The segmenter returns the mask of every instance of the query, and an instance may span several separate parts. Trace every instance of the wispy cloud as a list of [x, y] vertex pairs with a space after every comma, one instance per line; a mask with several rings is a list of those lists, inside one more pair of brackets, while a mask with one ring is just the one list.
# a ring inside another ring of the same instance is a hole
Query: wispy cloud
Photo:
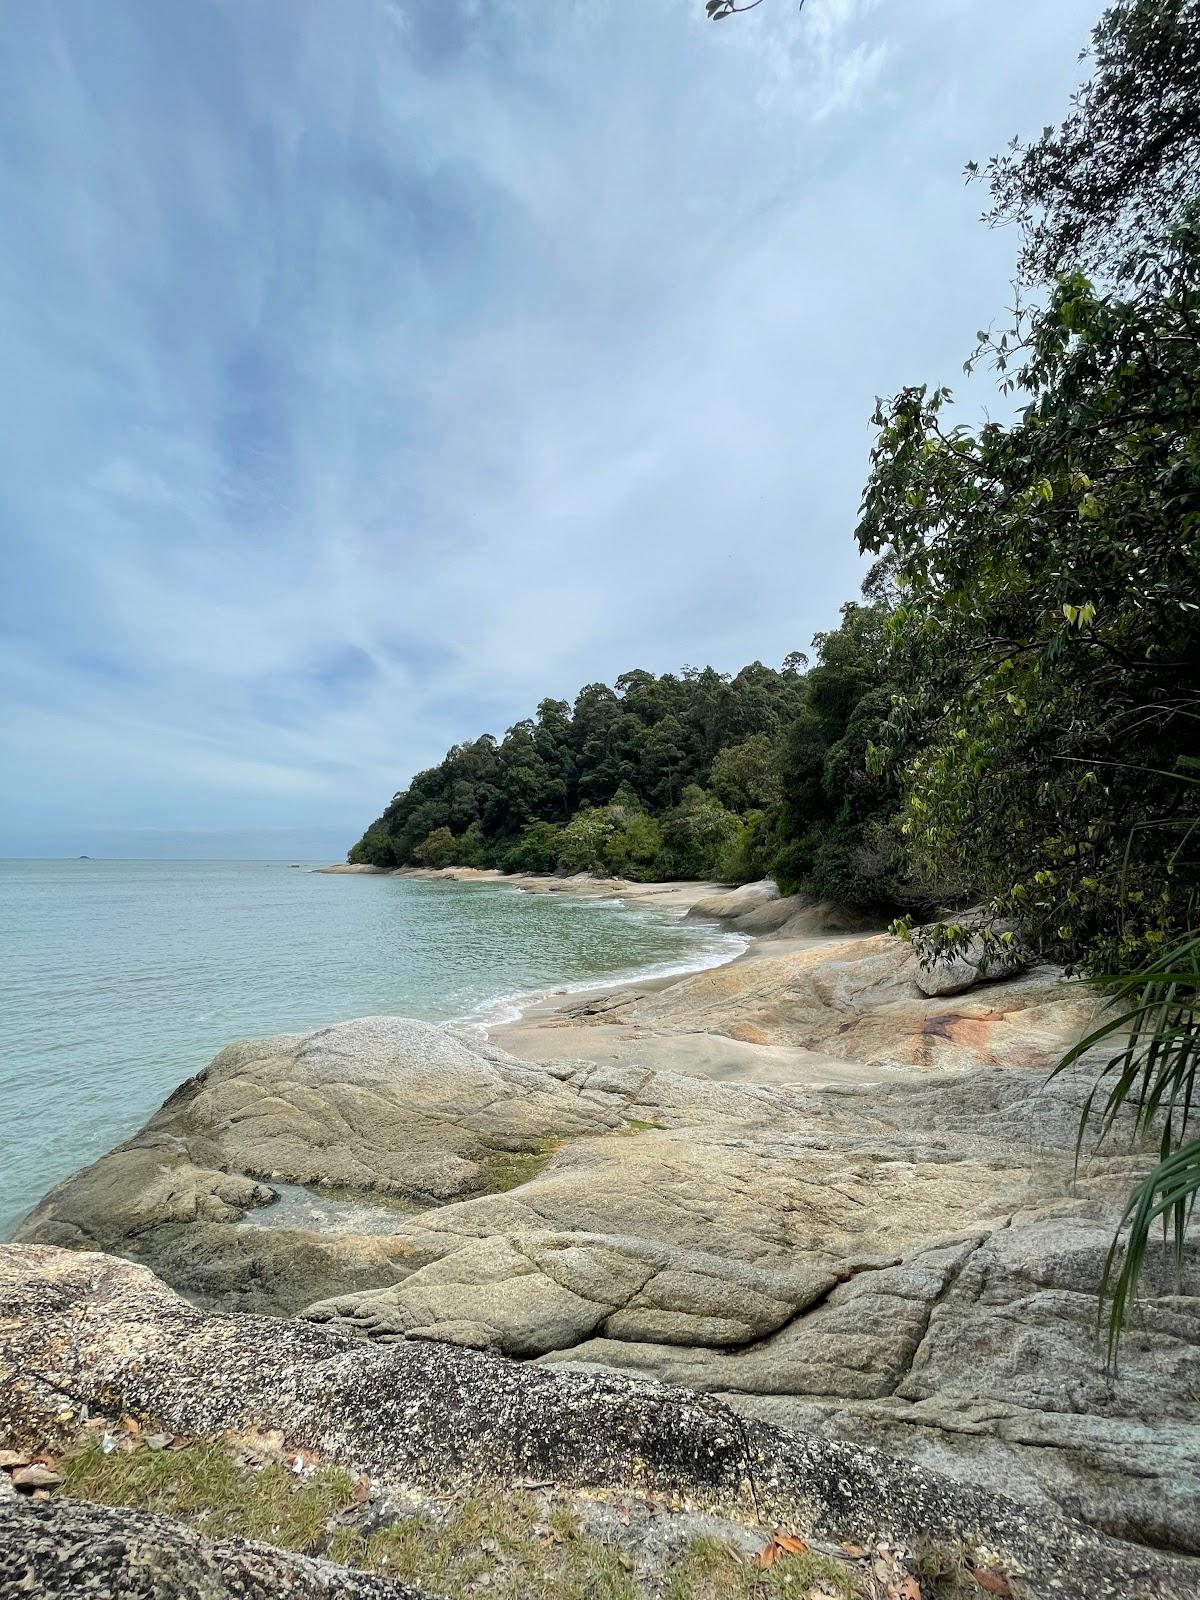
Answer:
[[915, 378], [953, 381], [974, 329], [1004, 300], [1010, 242], [979, 229], [959, 168], [1061, 108], [1093, 5], [1020, 3], [999, 19], [983, 0], [809, 0], [801, 16], [784, 0], [714, 28], [696, 0], [504, 0], [365, 0], [348, 15], [334, 0], [164, 6], [156, 0], [9, 0], [0, 13], [0, 348], [6, 371], [0, 434], [7, 799], [0, 853], [88, 843], [89, 830], [327, 827], [350, 837], [405, 778], [459, 738], [524, 715], [537, 699], [628, 668], [778, 659], [833, 620], [860, 576], [850, 534], [865, 464], [870, 396]]

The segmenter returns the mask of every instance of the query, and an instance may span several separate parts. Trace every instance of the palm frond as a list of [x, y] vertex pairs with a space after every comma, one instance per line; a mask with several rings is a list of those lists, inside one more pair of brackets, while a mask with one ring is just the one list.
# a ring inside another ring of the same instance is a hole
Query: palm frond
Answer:
[[1123, 1110], [1132, 1109], [1131, 1139], [1135, 1147], [1157, 1131], [1159, 1163], [1134, 1190], [1109, 1252], [1101, 1284], [1100, 1305], [1109, 1304], [1108, 1366], [1115, 1371], [1122, 1334], [1131, 1315], [1153, 1225], [1161, 1218], [1165, 1239], [1173, 1232], [1177, 1273], [1182, 1267], [1185, 1238], [1200, 1183], [1200, 1140], [1186, 1138], [1194, 1111], [1197, 1071], [1200, 1066], [1200, 935], [1193, 935], [1139, 970], [1101, 980], [1110, 993], [1108, 1016], [1063, 1056], [1051, 1076], [1057, 1076], [1107, 1040], [1121, 1040], [1121, 1048], [1110, 1057], [1087, 1096], [1081, 1115], [1075, 1157], [1077, 1170], [1088, 1130], [1098, 1120], [1097, 1147], [1111, 1134]]
[[[1101, 1305], [1110, 1302], [1107, 1354], [1107, 1365], [1114, 1373], [1117, 1367], [1120, 1341], [1133, 1307], [1150, 1237], [1157, 1220], [1161, 1218], [1165, 1239], [1170, 1227], [1173, 1237], [1177, 1293], [1181, 1289], [1185, 1239], [1200, 1186], [1200, 1140], [1191, 1140], [1173, 1151], [1133, 1191], [1106, 1260], [1100, 1291]], [[1127, 1223], [1129, 1230], [1127, 1239], [1120, 1237]]]

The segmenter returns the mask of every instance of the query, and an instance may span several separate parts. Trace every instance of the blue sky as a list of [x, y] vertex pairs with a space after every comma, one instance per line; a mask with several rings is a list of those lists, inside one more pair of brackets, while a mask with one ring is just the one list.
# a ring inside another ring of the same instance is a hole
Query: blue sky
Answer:
[[750, 15], [712, 26], [697, 0], [61, 0], [6, 0], [0, 11], [0, 524], [3, 534], [0, 854], [339, 856], [398, 786], [460, 738], [502, 729], [538, 702], [628, 669], [775, 662], [835, 620], [862, 577], [851, 535], [868, 452], [871, 397], [917, 379], [957, 384], [975, 332], [1005, 307], [1014, 240], [979, 226], [980, 192], [962, 187], [961, 166], [1062, 113], [1097, 0], [904, 0], [770, 0]]

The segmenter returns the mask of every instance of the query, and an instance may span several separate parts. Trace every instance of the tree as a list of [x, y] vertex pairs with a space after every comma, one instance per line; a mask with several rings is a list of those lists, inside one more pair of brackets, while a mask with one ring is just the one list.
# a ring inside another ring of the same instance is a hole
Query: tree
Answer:
[[561, 829], [553, 824], [543, 821], [536, 821], [529, 824], [523, 831], [518, 841], [505, 853], [502, 863], [504, 871], [510, 873], [551, 873], [558, 867]]
[[415, 857], [420, 864], [429, 868], [440, 869], [445, 867], [453, 861], [455, 854], [455, 838], [448, 827], [442, 826], [429, 834], [416, 848]]
[[1181, 854], [1186, 832], [1179, 787], [1169, 775], [1177, 757], [1200, 753], [1200, 255], [1195, 236], [1179, 236], [1169, 289], [1124, 299], [1099, 294], [1080, 276], [1063, 279], [1027, 324], [1017, 383], [1029, 400], [1016, 424], [971, 430], [948, 423], [949, 393], [910, 388], [876, 411], [878, 434], [857, 537], [863, 550], [881, 554], [900, 601], [887, 622], [891, 667], [900, 691], [883, 744], [899, 762], [910, 839], [930, 872], [974, 880], [996, 912], [1019, 918], [1039, 948], [1064, 961], [1118, 969], [1170, 941], [1184, 929], [1194, 888], [1193, 870]]
[[1078, 270], [1114, 279], [1135, 276], [1169, 253], [1170, 233], [1196, 204], [1200, 186], [1200, 0], [1122, 0], [1104, 13], [1091, 38], [1092, 76], [1076, 91], [1068, 117], [1028, 144], [1015, 140], [1006, 153], [993, 157], [982, 170], [973, 162], [967, 172], [987, 180], [993, 201], [984, 219], [993, 224], [1015, 224], [1020, 230], [1019, 268], [1024, 282], [1035, 285]]
[[726, 747], [718, 752], [712, 764], [710, 783], [718, 798], [730, 809], [741, 813], [764, 809], [778, 802], [783, 797], [777, 750], [770, 736], [760, 732], [739, 744]]
[[663, 877], [701, 879], [715, 876], [730, 849], [738, 839], [741, 829], [740, 821], [714, 797], [693, 784], [685, 789], [679, 806], [666, 813], [661, 822], [662, 842], [659, 864]]
[[644, 812], [636, 811], [629, 819], [624, 827], [610, 835], [606, 845], [605, 860], [607, 869], [614, 874], [638, 880], [651, 880], [657, 876], [662, 839], [660, 826], [657, 820]]
[[[700, 875], [764, 873], [777, 849], [790, 838], [788, 792], [777, 758], [788, 728], [808, 710], [809, 684], [801, 670], [807, 659], [794, 652], [780, 671], [755, 660], [733, 676], [706, 667], [657, 676], [639, 667], [617, 677], [615, 689], [599, 683], [585, 687], [573, 703], [544, 698], [534, 719], [515, 722], [499, 741], [489, 735], [453, 747], [440, 765], [417, 774], [354, 846], [353, 858], [389, 866], [417, 860], [428, 836], [446, 827], [455, 838], [455, 862], [537, 871], [551, 837], [534, 826], [566, 829], [584, 810], [592, 819], [576, 827], [565, 844], [570, 870], [620, 871], [644, 879], [667, 869], [660, 859], [660, 820], [679, 808], [688, 786], [716, 786], [710, 819], [726, 835], [729, 810], [759, 817], [734, 854], [717, 857], [710, 849], [675, 848], [671, 872], [681, 874], [689, 858]], [[822, 749], [842, 736], [849, 709], [879, 674], [861, 661], [867, 608], [851, 607], [838, 630], [820, 637], [824, 656], [812, 684], [821, 706]], [[677, 846], [698, 818], [685, 825], [677, 819]], [[621, 813], [602, 825], [593, 814], [614, 812]]]
[[608, 870], [608, 847], [612, 836], [620, 831], [628, 821], [628, 813], [617, 807], [599, 807], [579, 811], [562, 832], [558, 852], [558, 869], [568, 874], [587, 873], [602, 875]]

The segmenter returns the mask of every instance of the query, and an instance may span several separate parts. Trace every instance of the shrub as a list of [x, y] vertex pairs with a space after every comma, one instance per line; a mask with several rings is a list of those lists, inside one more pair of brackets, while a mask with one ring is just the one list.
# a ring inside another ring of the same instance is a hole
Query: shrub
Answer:
[[502, 869], [508, 873], [552, 873], [558, 865], [562, 830], [547, 822], [539, 821], [528, 824], [517, 841], [506, 851], [501, 860]]
[[694, 785], [685, 789], [681, 804], [665, 815], [662, 821], [662, 847], [658, 863], [663, 876], [687, 879], [702, 879], [716, 875], [725, 854], [739, 836], [742, 827], [739, 819], [724, 807], [719, 800]]
[[648, 881], [654, 879], [661, 846], [661, 830], [657, 821], [646, 813], [638, 812], [631, 817], [623, 829], [611, 834], [607, 842], [605, 858], [609, 871], [639, 881]]
[[428, 868], [439, 869], [450, 865], [454, 860], [456, 852], [456, 841], [450, 829], [445, 825], [430, 832], [417, 847], [414, 853], [418, 862]]

